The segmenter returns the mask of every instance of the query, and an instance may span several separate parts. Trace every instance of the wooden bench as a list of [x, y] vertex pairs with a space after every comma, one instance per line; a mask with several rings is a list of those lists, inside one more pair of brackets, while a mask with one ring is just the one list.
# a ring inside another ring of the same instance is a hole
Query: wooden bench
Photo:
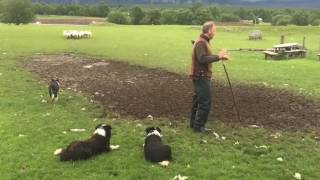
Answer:
[[265, 55], [265, 60], [269, 59], [268, 58], [268, 57], [273, 58], [278, 56], [279, 54], [275, 52], [271, 51], [263, 51]]

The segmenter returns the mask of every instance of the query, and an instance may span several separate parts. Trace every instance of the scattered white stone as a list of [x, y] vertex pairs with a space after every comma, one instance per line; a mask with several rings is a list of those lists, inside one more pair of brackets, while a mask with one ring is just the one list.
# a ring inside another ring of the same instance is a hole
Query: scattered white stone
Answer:
[[138, 123], [137, 125], [136, 123], [136, 127], [142, 127], [142, 124]]
[[158, 163], [162, 166], [165, 167], [169, 166], [169, 163], [171, 162], [167, 161], [163, 161]]
[[187, 166], [187, 168], [190, 168], [191, 167], [189, 163]]
[[169, 122], [169, 126], [172, 126], [172, 122]]
[[42, 116], [46, 116], [44, 117], [49, 116], [52, 114], [49, 113], [47, 113]]
[[235, 145], [239, 145], [240, 144], [239, 141], [237, 141], [233, 144]]
[[276, 139], [277, 139], [282, 136], [281, 135], [278, 131], [277, 133], [273, 134], [270, 135], [270, 136], [275, 138]]
[[4, 73], [0, 73], [0, 76], [4, 75], [2, 74]]
[[264, 82], [263, 83], [264, 86], [268, 86], [268, 83]]
[[220, 138], [219, 134], [215, 132], [213, 132], [214, 136], [218, 139]]
[[110, 149], [113, 150], [119, 149], [120, 145], [110, 145]]
[[148, 115], [147, 118], [150, 118], [148, 119], [153, 120], [154, 119], [152, 115]]
[[222, 140], [226, 140], [226, 137], [222, 136], [221, 138]]
[[172, 179], [174, 180], [186, 180], [189, 178], [186, 176], [182, 176], [179, 174]]
[[299, 180], [303, 179], [302, 178], [301, 174], [296, 172], [294, 175], [294, 178]]
[[84, 111], [87, 109], [85, 108], [80, 109], [83, 111]]
[[278, 157], [277, 160], [277, 161], [282, 162], [283, 162], [283, 158], [282, 157]]
[[87, 130], [85, 129], [70, 129], [70, 131], [75, 132], [83, 132]]
[[206, 144], [208, 143], [207, 140], [201, 140], [201, 143]]
[[265, 145], [257, 146], [255, 144], [255, 148], [260, 149], [268, 149], [268, 146]]
[[68, 86], [67, 90], [71, 90], [73, 88], [69, 87]]
[[91, 98], [90, 101], [92, 104], [94, 102]]
[[5, 55], [8, 53], [4, 52], [1, 54]]
[[233, 164], [232, 169], [235, 169], [235, 166]]
[[259, 126], [257, 125], [249, 125], [249, 127], [254, 128], [259, 128]]
[[47, 100], [42, 99], [41, 103], [42, 102], [43, 103], [47, 103]]
[[63, 134], [67, 134], [67, 132], [66, 131], [62, 131]]
[[96, 95], [97, 95], [101, 94], [98, 92], [93, 93]]
[[283, 84], [284, 86], [288, 86], [290, 84]]
[[20, 137], [24, 137], [26, 135], [22, 134], [17, 135]]
[[83, 66], [83, 68], [89, 69], [93, 67], [92, 65], [87, 65]]
[[98, 120], [99, 119], [95, 118], [93, 120], [94, 122]]

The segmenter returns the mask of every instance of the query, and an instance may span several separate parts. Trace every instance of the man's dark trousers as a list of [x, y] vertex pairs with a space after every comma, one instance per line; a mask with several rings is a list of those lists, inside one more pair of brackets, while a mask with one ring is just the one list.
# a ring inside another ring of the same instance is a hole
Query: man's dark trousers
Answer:
[[191, 127], [196, 130], [198, 130], [203, 127], [205, 127], [206, 121], [207, 123], [208, 116], [211, 106], [211, 102], [210, 83], [210, 79], [205, 78], [201, 78], [199, 79], [193, 80], [194, 89], [195, 93], [193, 97], [192, 104], [192, 110], [190, 122], [190, 127]]

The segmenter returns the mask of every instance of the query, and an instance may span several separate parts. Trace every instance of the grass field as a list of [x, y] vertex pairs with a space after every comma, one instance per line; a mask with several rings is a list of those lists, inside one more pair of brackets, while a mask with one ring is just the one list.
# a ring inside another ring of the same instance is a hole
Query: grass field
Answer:
[[[95, 120], [101, 113], [101, 108], [89, 102], [87, 98], [67, 91], [62, 92], [60, 101], [56, 107], [40, 102], [47, 97], [47, 85], [39, 83], [37, 77], [19, 67], [19, 62], [34, 53], [59, 53], [68, 52], [112, 59], [152, 67], [158, 67], [180, 73], [186, 73], [189, 66], [191, 49], [190, 40], [195, 39], [199, 32], [199, 27], [181, 26], [39, 26], [32, 25], [22, 26], [0, 25], [0, 131], [1, 135], [0, 154], [0, 170], [2, 179], [170, 179], [179, 174], [187, 176], [191, 179], [292, 179], [295, 172], [301, 173], [303, 179], [319, 179], [320, 146], [313, 133], [300, 133], [280, 132], [282, 136], [276, 139], [270, 136], [275, 131], [269, 130], [247, 128], [210, 121], [209, 126], [214, 128], [217, 133], [226, 137], [226, 140], [217, 139], [212, 135], [195, 134], [186, 127], [186, 123], [177, 124], [174, 128], [170, 127], [168, 119], [153, 121], [126, 118], [114, 119], [110, 117]], [[320, 65], [315, 54], [319, 53], [320, 40], [318, 27], [272, 27], [268, 26], [248, 27], [237, 27], [227, 26], [218, 28], [218, 34], [214, 42], [214, 48], [267, 48], [279, 43], [281, 33], [286, 35], [286, 42], [301, 42], [304, 35], [307, 39], [306, 45], [311, 51], [306, 58], [287, 61], [264, 61], [261, 52], [230, 52], [233, 60], [227, 66], [233, 81], [251, 84], [260, 84], [266, 82], [276, 88], [284, 88], [305, 94], [311, 98], [317, 98], [320, 94]], [[67, 144], [74, 140], [87, 138], [92, 133], [92, 129], [99, 122], [108, 122], [114, 127], [111, 143], [121, 145], [119, 150], [93, 158], [87, 161], [72, 163], [61, 163], [53, 154], [54, 150]], [[144, 136], [144, 128], [150, 125], [157, 125], [162, 127], [164, 134], [164, 141], [172, 146], [174, 161], [169, 167], [165, 168], [145, 162], [142, 151]], [[85, 40], [64, 40], [61, 32], [68, 29], [91, 30], [94, 38]], [[260, 29], [264, 34], [264, 41], [247, 41], [247, 34], [253, 29]], [[215, 76], [224, 82], [225, 78], [220, 64], [215, 64]], [[86, 128], [87, 132], [68, 132], [72, 128]], [[282, 157], [284, 162], [277, 161], [277, 157]], [[267, 149], [254, 147], [266, 145]], [[204, 145], [200, 140], [207, 140]], [[240, 145], [234, 145], [238, 140]], [[85, 111], [80, 110], [85, 107]]]

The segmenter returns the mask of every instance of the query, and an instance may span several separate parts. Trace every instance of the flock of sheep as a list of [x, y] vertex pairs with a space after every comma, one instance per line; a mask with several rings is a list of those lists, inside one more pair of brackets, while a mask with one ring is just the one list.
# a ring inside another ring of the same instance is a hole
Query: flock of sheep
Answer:
[[92, 36], [92, 32], [90, 31], [82, 31], [70, 30], [66, 30], [62, 32], [64, 33], [63, 34], [64, 38], [69, 39], [76, 39], [87, 38], [91, 38]]

